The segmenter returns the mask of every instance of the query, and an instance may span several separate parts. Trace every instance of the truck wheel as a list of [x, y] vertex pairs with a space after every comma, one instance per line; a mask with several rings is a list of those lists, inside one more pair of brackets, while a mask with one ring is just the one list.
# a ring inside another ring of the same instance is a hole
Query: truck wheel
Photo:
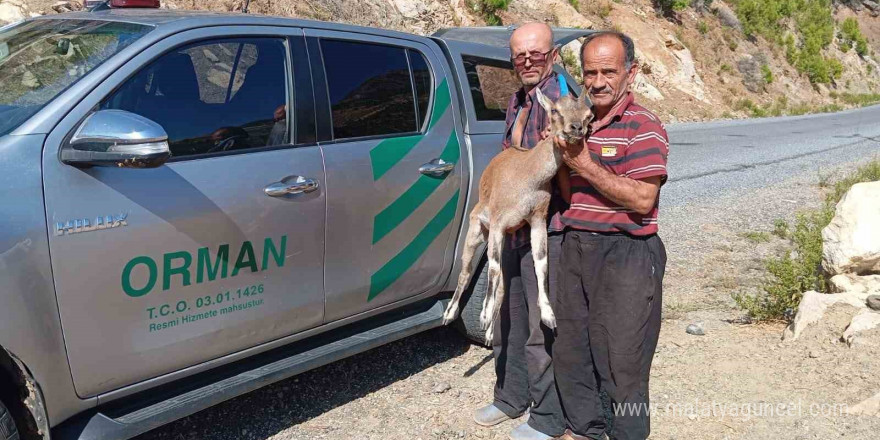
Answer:
[[19, 440], [19, 434], [12, 416], [5, 405], [0, 400], [0, 440]]
[[481, 329], [480, 319], [480, 315], [482, 311], [483, 302], [488, 290], [488, 269], [487, 258], [484, 256], [479, 262], [475, 270], [475, 274], [468, 288], [463, 294], [461, 300], [462, 304], [460, 318], [453, 324], [457, 330], [474, 343], [483, 346], [487, 346], [485, 339], [485, 331]]

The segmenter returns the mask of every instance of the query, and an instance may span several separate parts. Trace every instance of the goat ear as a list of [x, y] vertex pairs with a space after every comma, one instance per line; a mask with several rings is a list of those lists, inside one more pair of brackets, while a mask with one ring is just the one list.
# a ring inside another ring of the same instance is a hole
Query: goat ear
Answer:
[[584, 90], [579, 98], [587, 108], [592, 108], [592, 103], [590, 99], [586, 90]]
[[551, 112], [553, 105], [549, 98], [546, 97], [540, 89], [541, 88], [536, 88], [536, 95], [539, 103], [544, 109], [547, 113]]

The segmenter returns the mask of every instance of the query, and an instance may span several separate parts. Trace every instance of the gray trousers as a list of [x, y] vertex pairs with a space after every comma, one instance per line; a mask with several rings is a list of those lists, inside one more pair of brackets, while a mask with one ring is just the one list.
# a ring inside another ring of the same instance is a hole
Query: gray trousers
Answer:
[[[530, 409], [529, 426], [552, 437], [564, 434], [565, 423], [555, 383], [551, 354], [554, 333], [541, 323], [538, 305], [538, 289], [531, 249], [529, 245], [514, 249], [509, 248], [509, 240], [506, 239], [501, 263], [505, 286], [507, 291], [496, 326], [493, 344], [493, 352], [495, 359], [496, 383], [494, 391], [494, 405], [511, 417], [517, 417]], [[548, 236], [549, 296], [553, 305], [561, 248], [562, 234]]]

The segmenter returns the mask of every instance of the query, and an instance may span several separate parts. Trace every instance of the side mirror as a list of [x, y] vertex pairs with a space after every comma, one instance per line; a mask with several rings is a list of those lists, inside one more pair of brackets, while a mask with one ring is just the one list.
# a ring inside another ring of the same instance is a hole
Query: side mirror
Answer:
[[126, 168], [155, 168], [165, 163], [171, 156], [166, 133], [160, 125], [145, 117], [122, 110], [100, 110], [91, 114], [84, 120], [66, 145], [61, 149], [60, 158], [63, 163], [78, 166], [108, 166]]

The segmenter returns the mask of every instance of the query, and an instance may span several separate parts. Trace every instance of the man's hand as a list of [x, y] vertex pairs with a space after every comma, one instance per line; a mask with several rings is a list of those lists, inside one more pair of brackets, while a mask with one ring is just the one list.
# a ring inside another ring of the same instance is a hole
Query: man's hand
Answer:
[[556, 147], [561, 151], [564, 162], [573, 170], [578, 171], [590, 166], [595, 166], [596, 164], [592, 160], [590, 156], [589, 151], [585, 146], [586, 141], [570, 144], [566, 141], [558, 137], [557, 136], [554, 140]]

